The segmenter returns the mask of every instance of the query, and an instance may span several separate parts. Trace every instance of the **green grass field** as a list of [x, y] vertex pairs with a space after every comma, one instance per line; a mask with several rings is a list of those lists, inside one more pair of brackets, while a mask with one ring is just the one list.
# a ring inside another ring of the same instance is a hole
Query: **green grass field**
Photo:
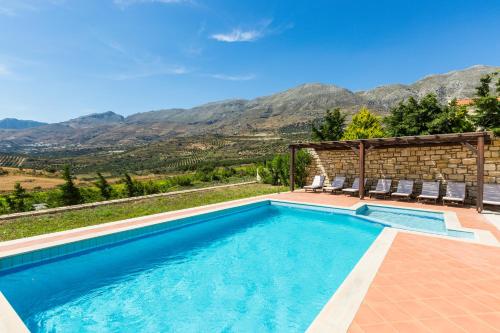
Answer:
[[[129, 203], [112, 205], [36, 217], [28, 217], [0, 222], [0, 241], [4, 241], [82, 227], [147, 215], [211, 204], [278, 192], [278, 187], [265, 184], [252, 184], [220, 189], [216, 189], [199, 192], [189, 193], [166, 197], [150, 199]], [[288, 189], [283, 187], [280, 191], [285, 191]]]

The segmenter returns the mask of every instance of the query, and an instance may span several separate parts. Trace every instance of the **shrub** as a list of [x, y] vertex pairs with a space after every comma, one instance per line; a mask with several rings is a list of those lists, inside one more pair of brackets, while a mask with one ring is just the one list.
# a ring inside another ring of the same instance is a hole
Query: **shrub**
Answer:
[[100, 191], [98, 188], [94, 187], [82, 187], [81, 189], [80, 187], [80, 192], [82, 199], [83, 202], [88, 203], [96, 202], [102, 200], [102, 196]]
[[180, 175], [178, 176], [172, 177], [171, 180], [173, 185], [186, 186], [192, 186], [194, 180], [192, 176], [188, 175]]
[[161, 192], [160, 189], [160, 188], [157, 183], [151, 180], [147, 181], [148, 182], [143, 183], [143, 191], [144, 195], [156, 194]]

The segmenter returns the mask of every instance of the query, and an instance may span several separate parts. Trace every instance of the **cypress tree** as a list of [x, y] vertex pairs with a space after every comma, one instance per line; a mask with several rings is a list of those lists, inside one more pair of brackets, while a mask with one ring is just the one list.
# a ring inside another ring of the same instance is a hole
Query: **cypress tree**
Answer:
[[99, 189], [101, 193], [101, 195], [105, 200], [109, 200], [111, 196], [112, 187], [111, 186], [100, 172], [97, 173], [98, 179], [98, 180], [95, 184]]
[[74, 183], [74, 179], [71, 172], [69, 165], [66, 165], [63, 170], [63, 178], [66, 182], [60, 186], [62, 193], [61, 197], [61, 201], [63, 205], [73, 205], [82, 203], [82, 197], [79, 190]]

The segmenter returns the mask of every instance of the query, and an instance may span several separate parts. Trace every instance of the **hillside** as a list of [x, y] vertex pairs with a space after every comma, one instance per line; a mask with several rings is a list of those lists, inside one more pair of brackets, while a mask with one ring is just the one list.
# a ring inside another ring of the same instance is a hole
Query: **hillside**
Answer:
[[31, 128], [40, 126], [45, 125], [46, 125], [46, 123], [34, 121], [32, 120], [22, 120], [14, 118], [6, 118], [0, 120], [0, 129], [12, 129], [14, 130]]
[[379, 114], [386, 114], [391, 106], [410, 96], [419, 97], [431, 92], [436, 93], [441, 102], [446, 102], [454, 98], [465, 98], [472, 97], [480, 77], [484, 74], [500, 70], [500, 67], [482, 66], [474, 66], [463, 70], [428, 76], [410, 85], [395, 84], [378, 87], [370, 90], [354, 92], [339, 86], [316, 83], [306, 84], [275, 94], [250, 100], [235, 99], [210, 103], [189, 109], [168, 109], [145, 112], [123, 117], [111, 111], [99, 114], [94, 114], [55, 124], [42, 125], [38, 127], [18, 130], [0, 130], [0, 149], [9, 150], [29, 149], [71, 147], [91, 147], [117, 145], [130, 146], [177, 137], [184, 137], [214, 134], [229, 136], [238, 135], [250, 135], [271, 136], [277, 133], [303, 131], [310, 123], [324, 114], [324, 110], [331, 107], [339, 107], [351, 114], [365, 104]]

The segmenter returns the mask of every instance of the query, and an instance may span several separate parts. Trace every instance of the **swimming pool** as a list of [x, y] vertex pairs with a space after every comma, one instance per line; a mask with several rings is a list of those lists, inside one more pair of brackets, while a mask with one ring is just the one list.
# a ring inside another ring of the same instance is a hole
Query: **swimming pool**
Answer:
[[61, 249], [47, 249], [25, 257], [11, 258], [7, 269], [0, 272], [0, 289], [30, 330], [34, 332], [167, 332], [171, 331], [194, 332], [210, 332], [229, 331], [248, 332], [265, 331], [300, 332], [306, 329], [383, 229], [383, 225], [364, 220], [347, 211], [343, 212], [325, 208], [303, 209], [309, 206], [291, 205], [267, 201], [187, 218], [65, 246]]
[[392, 227], [409, 230], [418, 231], [435, 234], [444, 235], [452, 237], [470, 239], [474, 239], [474, 234], [471, 232], [459, 230], [448, 229], [445, 222], [445, 218], [443, 212], [435, 212], [423, 210], [400, 208], [365, 204], [356, 210], [356, 215], [365, 217], [375, 222], [384, 223]]

